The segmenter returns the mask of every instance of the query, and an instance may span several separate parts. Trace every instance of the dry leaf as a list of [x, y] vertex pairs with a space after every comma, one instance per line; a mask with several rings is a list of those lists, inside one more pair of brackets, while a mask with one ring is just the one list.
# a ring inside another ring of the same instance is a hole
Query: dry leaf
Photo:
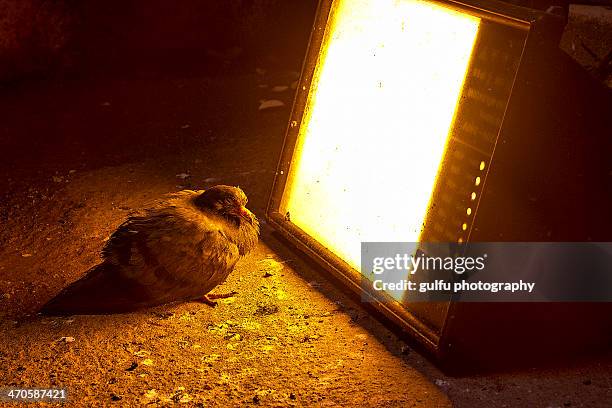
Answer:
[[157, 391], [154, 389], [150, 389], [152, 390], [148, 390], [144, 395], [146, 398], [150, 398], [152, 399], [157, 397], [158, 395]]
[[270, 99], [272, 100], [262, 100], [258, 109], [262, 110], [281, 107], [285, 106], [285, 105], [282, 101], [274, 99]]

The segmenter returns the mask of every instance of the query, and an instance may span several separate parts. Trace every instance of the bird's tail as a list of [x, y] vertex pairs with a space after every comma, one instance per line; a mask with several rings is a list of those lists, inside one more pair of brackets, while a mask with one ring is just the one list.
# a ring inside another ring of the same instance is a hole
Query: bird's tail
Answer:
[[90, 269], [85, 276], [67, 287], [42, 307], [40, 313], [48, 315], [95, 314], [105, 314], [126, 312], [142, 307], [138, 299], [143, 296], [142, 289], [134, 282], [127, 281], [122, 277], [118, 266], [104, 261]]

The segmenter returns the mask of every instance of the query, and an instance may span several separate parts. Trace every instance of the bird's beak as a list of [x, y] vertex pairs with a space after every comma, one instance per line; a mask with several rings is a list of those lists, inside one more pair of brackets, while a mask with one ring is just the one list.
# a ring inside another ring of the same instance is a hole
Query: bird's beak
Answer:
[[254, 215], [253, 213], [249, 211], [246, 207], [242, 206], [241, 206], [238, 211], [239, 216], [247, 221], [251, 223], [253, 223]]

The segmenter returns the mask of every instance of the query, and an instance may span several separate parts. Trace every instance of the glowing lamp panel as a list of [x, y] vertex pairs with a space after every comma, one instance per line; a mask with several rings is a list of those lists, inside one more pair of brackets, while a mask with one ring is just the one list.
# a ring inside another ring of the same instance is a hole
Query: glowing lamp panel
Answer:
[[370, 0], [337, 0], [331, 14], [307, 101], [281, 207], [282, 214], [288, 212], [293, 223], [356, 269], [360, 271], [360, 242], [365, 241], [392, 241], [415, 242], [419, 239], [448, 139], [480, 23], [478, 18], [424, 1]]

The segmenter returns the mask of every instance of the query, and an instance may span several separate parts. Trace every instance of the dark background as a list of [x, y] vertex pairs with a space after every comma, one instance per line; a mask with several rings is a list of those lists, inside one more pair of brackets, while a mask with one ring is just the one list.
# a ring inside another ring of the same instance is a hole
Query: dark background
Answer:
[[165, 72], [206, 72], [253, 69], [257, 63], [282, 66], [300, 59], [304, 53], [303, 44], [308, 37], [316, 6], [317, 0], [282, 1], [278, 0], [242, 0], [212, 1], [192, 0], [170, 1], [161, 0], [89, 1], [65, 0], [0, 0], [0, 83], [36, 77], [79, 76], [91, 74], [147, 74]]
[[[0, 84], [28, 78], [79, 76], [94, 74], [148, 74], [164, 72], [222, 72], [252, 69], [254, 65], [265, 63], [282, 67], [302, 58], [318, 0], [185, 0], [177, 1], [155, 0], [126, 0], [122, 1], [88, 0], [0, 0]], [[509, 0], [508, 3], [545, 10], [554, 5], [567, 9], [570, 0]], [[609, 0], [584, 0], [578, 3], [603, 4]]]

